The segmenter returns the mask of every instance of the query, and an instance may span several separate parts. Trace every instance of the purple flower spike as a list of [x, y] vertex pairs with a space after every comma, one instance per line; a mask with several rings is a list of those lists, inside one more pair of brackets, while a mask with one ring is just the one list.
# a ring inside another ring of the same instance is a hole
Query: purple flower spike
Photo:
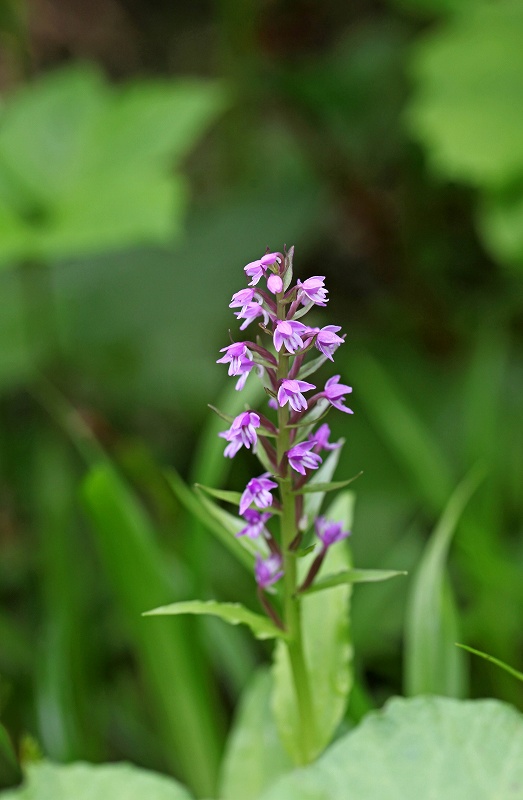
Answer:
[[259, 587], [264, 590], [276, 583], [284, 574], [281, 568], [282, 564], [281, 556], [274, 554], [264, 560], [258, 555], [256, 556], [255, 571], [255, 578]]
[[314, 442], [315, 450], [327, 450], [331, 451], [341, 447], [341, 442], [337, 443], [330, 443], [329, 439], [331, 432], [328, 424], [324, 423], [319, 427], [317, 431], [310, 434], [308, 438], [308, 441]]
[[344, 343], [344, 339], [336, 334], [342, 327], [331, 324], [317, 330], [317, 335], [315, 341], [315, 345], [318, 350], [329, 359], [333, 362], [333, 354], [340, 345]]
[[279, 257], [278, 253], [270, 253], [265, 255], [260, 259], [249, 263], [244, 268], [246, 275], [252, 279], [249, 285], [252, 286], [256, 285], [265, 274], [268, 267], [278, 261], [279, 261]]
[[346, 413], [354, 413], [353, 411], [344, 405], [345, 395], [352, 392], [352, 387], [345, 385], [339, 383], [340, 376], [336, 375], [327, 380], [324, 391], [320, 395], [324, 397], [337, 409]]
[[271, 516], [270, 512], [261, 513], [257, 510], [248, 508], [243, 515], [247, 525], [235, 535], [238, 537], [245, 535], [252, 539], [258, 538], [261, 535], [267, 537], [268, 533], [265, 527], [265, 523]]
[[267, 287], [274, 295], [283, 291], [283, 282], [280, 276], [275, 274], [271, 274], [267, 281]]
[[284, 379], [282, 382], [277, 395], [278, 402], [281, 408], [288, 402], [290, 406], [294, 411], [299, 412], [307, 409], [307, 402], [302, 392], [311, 390], [317, 387], [305, 381]]
[[224, 456], [233, 458], [243, 445], [248, 449], [257, 443], [257, 437], [256, 428], [260, 427], [260, 418], [258, 414], [248, 411], [239, 415], [234, 419], [230, 429], [227, 431], [219, 433], [219, 436], [227, 440], [230, 443], [225, 447]]
[[261, 301], [259, 302], [255, 301], [247, 304], [238, 312], [235, 312], [235, 316], [239, 319], [245, 319], [239, 330], [244, 330], [253, 320], [260, 316], [263, 316], [264, 325], [267, 325], [269, 321], [269, 314], [263, 306]]
[[306, 475], [306, 469], [317, 469], [322, 462], [321, 457], [316, 453], [312, 451], [315, 446], [315, 442], [307, 441], [299, 444], [290, 449], [287, 453], [288, 460], [291, 468], [303, 475]]
[[303, 306], [310, 302], [320, 306], [325, 306], [328, 299], [327, 296], [328, 291], [324, 287], [325, 276], [313, 276], [302, 283], [299, 279], [297, 280], [298, 294], [298, 298], [301, 302]]
[[273, 337], [275, 350], [279, 352], [284, 344], [289, 353], [294, 354], [300, 348], [304, 346], [303, 337], [306, 334], [311, 332], [310, 328], [304, 324], [298, 321], [293, 321], [281, 320], [277, 322]]
[[251, 504], [255, 505], [260, 509], [269, 508], [274, 501], [270, 490], [277, 487], [277, 483], [268, 478], [269, 473], [267, 472], [256, 478], [254, 478], [249, 481], [241, 497], [239, 507], [239, 512], [242, 517]]
[[325, 517], [319, 516], [315, 522], [315, 530], [317, 535], [322, 542], [325, 548], [327, 548], [331, 545], [346, 538], [351, 535], [351, 531], [344, 531], [342, 524], [327, 520]]

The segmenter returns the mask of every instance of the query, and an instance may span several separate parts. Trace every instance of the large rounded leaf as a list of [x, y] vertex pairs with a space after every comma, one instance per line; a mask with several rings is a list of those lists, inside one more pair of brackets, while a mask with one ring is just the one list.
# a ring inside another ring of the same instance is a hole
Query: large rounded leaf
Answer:
[[192, 800], [186, 789], [172, 779], [140, 769], [128, 764], [120, 764], [96, 766], [84, 763], [79, 763], [65, 766], [41, 762], [28, 766], [26, 782], [20, 788], [0, 794], [1, 800]]
[[367, 800], [420, 800], [424, 798], [451, 800], [523, 800], [523, 716], [510, 706], [493, 700], [463, 702], [445, 698], [420, 697], [412, 700], [394, 699], [380, 712], [369, 715], [359, 728], [347, 735], [328, 750], [318, 762], [281, 779], [262, 796], [263, 800]]
[[502, 2], [471, 5], [450, 23], [423, 39], [416, 49], [411, 67], [419, 90], [411, 103], [409, 118], [411, 130], [426, 145], [433, 166], [447, 176], [480, 185], [502, 186], [523, 172], [523, 105], [521, 101], [523, 89], [523, 5], [515, 0], [503, 0]]

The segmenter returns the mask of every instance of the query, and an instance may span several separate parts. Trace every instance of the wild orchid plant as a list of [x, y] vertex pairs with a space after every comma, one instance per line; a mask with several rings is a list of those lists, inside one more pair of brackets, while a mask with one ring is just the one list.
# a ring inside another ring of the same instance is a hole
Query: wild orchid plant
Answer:
[[349, 536], [350, 495], [345, 492], [326, 515], [319, 512], [327, 492], [347, 486], [353, 479], [335, 482], [331, 480], [344, 441], [330, 442], [330, 427], [322, 421], [331, 408], [352, 415], [345, 402], [352, 389], [335, 374], [321, 388], [308, 380], [325, 362], [334, 362], [334, 353], [346, 341], [340, 326], [329, 324], [321, 328], [307, 325], [301, 319], [314, 307], [325, 307], [328, 299], [323, 276], [314, 276], [293, 285], [293, 247], [287, 252], [270, 252], [243, 268], [250, 284], [233, 295], [230, 305], [244, 330], [257, 320], [261, 333], [223, 347], [218, 363], [228, 365], [228, 373], [237, 379], [235, 390], [242, 391], [251, 373], [261, 381], [269, 398], [267, 412], [247, 408], [234, 418], [214, 409], [230, 426], [219, 434], [226, 442], [224, 456], [231, 459], [244, 447], [253, 451], [264, 471], [249, 480], [242, 493], [198, 487], [213, 497], [235, 504], [241, 521], [235, 528], [235, 537], [249, 551], [259, 598], [265, 617], [238, 604], [195, 601], [177, 603], [150, 612], [160, 614], [202, 613], [216, 615], [233, 624], [246, 623], [258, 638], [277, 638], [274, 662], [273, 711], [280, 738], [296, 764], [312, 762], [328, 744], [344, 714], [351, 683], [348, 607], [351, 582], [391, 578], [397, 572], [351, 570], [348, 549], [335, 546]]

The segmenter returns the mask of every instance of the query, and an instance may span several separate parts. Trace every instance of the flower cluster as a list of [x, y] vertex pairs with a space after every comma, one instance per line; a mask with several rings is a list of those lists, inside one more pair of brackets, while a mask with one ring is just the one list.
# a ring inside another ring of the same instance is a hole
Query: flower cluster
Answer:
[[[241, 391], [253, 370], [262, 381], [269, 398], [267, 413], [247, 409], [231, 420], [229, 429], [218, 434], [227, 441], [224, 456], [233, 458], [242, 447], [253, 450], [264, 468], [263, 474], [250, 480], [240, 497], [239, 512], [243, 525], [237, 536], [255, 540], [260, 546], [255, 565], [255, 576], [261, 596], [285, 575], [286, 551], [299, 548], [303, 530], [313, 524], [319, 549], [314, 572], [307, 580], [309, 585], [329, 547], [349, 535], [340, 524], [322, 517], [303, 523], [303, 488], [313, 473], [322, 463], [324, 454], [339, 448], [342, 442], [330, 442], [330, 430], [326, 422], [314, 427], [332, 407], [347, 414], [354, 413], [345, 403], [352, 388], [341, 382], [340, 375], [331, 376], [321, 388], [307, 379], [327, 361], [333, 362], [335, 352], [346, 341], [339, 325], [312, 327], [301, 320], [314, 307], [325, 307], [329, 299], [324, 276], [314, 276], [292, 284], [293, 248], [287, 253], [271, 252], [248, 264], [244, 269], [249, 285], [234, 294], [230, 303], [243, 331], [256, 320], [261, 333], [223, 348], [218, 363], [228, 364], [228, 375], [237, 377], [236, 390]], [[292, 530], [278, 535], [270, 530], [273, 516], [285, 516], [282, 510], [289, 501], [294, 504]]]

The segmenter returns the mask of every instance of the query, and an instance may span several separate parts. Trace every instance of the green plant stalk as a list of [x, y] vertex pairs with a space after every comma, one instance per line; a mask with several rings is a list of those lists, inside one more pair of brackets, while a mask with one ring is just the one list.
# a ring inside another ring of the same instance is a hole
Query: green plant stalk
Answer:
[[[302, 634], [301, 607], [301, 599], [297, 594], [297, 560], [295, 552], [290, 547], [296, 535], [296, 500], [292, 493], [291, 481], [288, 472], [288, 466], [284, 465], [284, 453], [290, 448], [289, 411], [287, 406], [278, 407], [278, 435], [276, 441], [277, 456], [279, 468], [278, 474], [282, 512], [280, 520], [281, 542], [284, 575], [283, 580], [283, 621], [290, 638], [286, 641], [300, 722], [302, 764], [311, 763], [316, 733], [316, 724], [309, 677], [305, 657]], [[278, 357], [278, 380], [285, 379], [288, 373], [289, 359], [280, 353]], [[285, 307], [282, 293], [277, 295], [277, 311], [279, 319], [285, 319]]]

